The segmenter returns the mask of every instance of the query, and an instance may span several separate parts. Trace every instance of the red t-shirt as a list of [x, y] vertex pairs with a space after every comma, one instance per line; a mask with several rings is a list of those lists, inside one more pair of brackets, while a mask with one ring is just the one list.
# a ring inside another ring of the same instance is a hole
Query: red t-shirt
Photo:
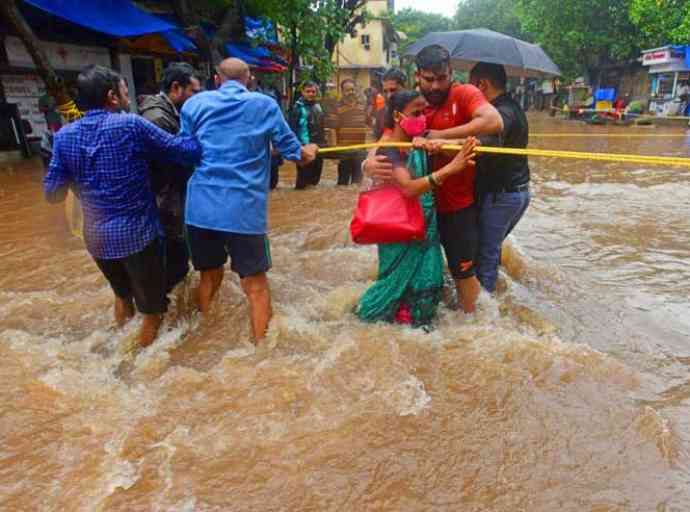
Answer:
[[[478, 88], [468, 84], [456, 84], [451, 87], [447, 101], [440, 107], [428, 106], [425, 112], [428, 128], [434, 130], [442, 130], [463, 125], [471, 121], [474, 112], [488, 102]], [[448, 178], [436, 194], [438, 210], [443, 213], [450, 213], [472, 205], [474, 201], [475, 167], [471, 165], [460, 173]], [[451, 158], [441, 155], [434, 157], [432, 168], [437, 171], [449, 162]]]

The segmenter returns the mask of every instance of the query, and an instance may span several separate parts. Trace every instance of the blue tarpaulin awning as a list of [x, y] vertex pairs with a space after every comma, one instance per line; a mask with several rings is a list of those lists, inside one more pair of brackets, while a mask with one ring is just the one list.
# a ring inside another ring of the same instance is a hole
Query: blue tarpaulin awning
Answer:
[[127, 0], [24, 0], [29, 4], [56, 16], [96, 31], [119, 37], [130, 37], [159, 32], [167, 32], [178, 28], [178, 27], [140, 9]]
[[181, 30], [169, 30], [171, 31], [162, 32], [161, 34], [166, 40], [170, 46], [178, 52], [193, 52], [197, 50], [197, 46], [195, 45], [193, 41], [183, 34]]
[[118, 37], [131, 37], [154, 33], [160, 33], [171, 47], [178, 52], [196, 51], [196, 45], [173, 23], [139, 9], [128, 0], [91, 0], [87, 2], [80, 0], [24, 0], [29, 4], [50, 14], [95, 31]]
[[245, 33], [249, 39], [258, 40], [271, 43], [278, 43], [277, 34], [274, 23], [270, 20], [264, 17], [257, 18], [248, 16], [244, 16]]
[[230, 56], [238, 58], [242, 60], [250, 66], [273, 71], [283, 71], [286, 63], [276, 56], [268, 49], [262, 46], [258, 46], [254, 47], [246, 43], [234, 43], [230, 42], [225, 44], [225, 48]]

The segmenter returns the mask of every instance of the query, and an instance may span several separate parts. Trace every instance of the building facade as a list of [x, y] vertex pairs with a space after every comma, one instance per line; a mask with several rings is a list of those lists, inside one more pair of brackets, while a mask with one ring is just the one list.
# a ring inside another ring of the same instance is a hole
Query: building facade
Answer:
[[379, 82], [382, 71], [399, 63], [398, 48], [400, 37], [393, 27], [390, 18], [394, 12], [394, 0], [367, 0], [365, 7], [370, 19], [363, 25], [357, 25], [355, 37], [347, 36], [337, 47], [333, 57], [337, 68], [335, 80], [338, 85], [346, 78], [354, 79], [359, 89], [363, 90]]

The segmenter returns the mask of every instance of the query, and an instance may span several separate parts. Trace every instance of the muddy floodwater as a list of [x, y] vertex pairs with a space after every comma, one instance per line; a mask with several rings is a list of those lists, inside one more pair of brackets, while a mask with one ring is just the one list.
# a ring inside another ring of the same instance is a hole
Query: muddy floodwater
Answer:
[[[357, 190], [335, 187], [335, 167], [329, 163], [322, 186], [306, 191], [293, 191], [294, 170], [286, 166], [269, 208], [274, 269], [270, 273], [275, 312], [267, 343], [256, 351], [250, 343], [245, 303], [235, 276], [225, 281], [210, 318], [203, 323], [190, 305], [190, 291], [199, 276], [177, 289], [159, 341], [139, 354], [126, 351], [139, 322], [114, 329], [111, 291], [81, 243], [67, 231], [62, 206], [49, 206], [42, 200], [40, 163], [2, 164], [0, 171], [0, 511], [462, 511], [599, 512], [690, 511], [690, 169], [537, 158], [531, 160], [534, 200], [506, 250], [499, 297], [482, 296], [478, 315], [472, 318], [443, 306], [437, 328], [431, 334], [398, 326], [360, 324], [350, 311], [376, 272], [376, 250], [349, 242], [348, 225]], [[690, 140], [683, 130], [595, 127], [534, 116], [532, 133], [580, 132], [592, 137], [532, 138], [532, 148], [688, 156]]]

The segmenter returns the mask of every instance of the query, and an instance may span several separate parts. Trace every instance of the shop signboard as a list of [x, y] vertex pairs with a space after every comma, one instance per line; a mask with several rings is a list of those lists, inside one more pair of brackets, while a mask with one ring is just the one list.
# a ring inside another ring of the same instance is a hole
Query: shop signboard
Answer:
[[645, 66], [653, 66], [678, 63], [683, 61], [685, 56], [684, 52], [673, 49], [669, 47], [667, 48], [661, 48], [644, 52], [642, 56], [642, 64]]
[[[51, 65], [57, 70], [72, 71], [80, 71], [88, 65], [101, 65], [107, 67], [111, 67], [110, 53], [108, 48], [75, 45], [71, 44], [53, 43], [40, 41], [40, 46], [45, 52]], [[8, 36], [5, 40], [5, 48], [9, 65], [14, 67], [36, 69], [31, 57], [23, 43], [18, 37]]]

